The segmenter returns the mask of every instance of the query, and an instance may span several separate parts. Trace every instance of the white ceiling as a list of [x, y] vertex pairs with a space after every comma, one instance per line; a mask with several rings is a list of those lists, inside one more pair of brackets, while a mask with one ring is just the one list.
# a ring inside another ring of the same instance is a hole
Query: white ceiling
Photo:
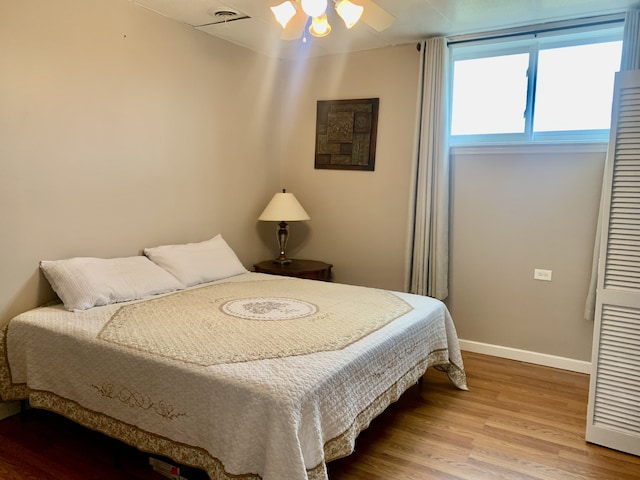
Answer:
[[[283, 0], [132, 0], [136, 4], [215, 36], [271, 57], [292, 58], [301, 55], [316, 56], [364, 50], [411, 43], [430, 37], [443, 35], [448, 36], [481, 32], [568, 19], [623, 12], [640, 5], [640, 0], [376, 0], [377, 4], [397, 18], [391, 27], [380, 33], [361, 21], [349, 31], [332, 9], [328, 8], [332, 32], [325, 38], [316, 38], [306, 34], [306, 44], [301, 40], [286, 41], [280, 39], [281, 27], [275, 20], [269, 7], [279, 4]], [[237, 20], [223, 22], [215, 13], [220, 10], [230, 10], [238, 13]]]

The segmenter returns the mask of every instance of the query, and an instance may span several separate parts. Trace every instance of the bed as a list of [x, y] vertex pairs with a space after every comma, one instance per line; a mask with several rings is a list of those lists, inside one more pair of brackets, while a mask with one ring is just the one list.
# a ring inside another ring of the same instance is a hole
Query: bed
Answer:
[[[290, 480], [327, 479], [326, 462], [351, 454], [358, 433], [423, 375], [428, 367], [438, 367], [459, 389], [466, 389], [466, 378], [454, 325], [444, 303], [431, 298], [392, 291], [247, 272], [224, 242], [217, 241], [225, 261], [200, 244], [148, 251], [131, 263], [145, 265], [142, 278], [128, 266], [101, 265], [100, 274], [86, 274], [86, 259], [71, 263], [43, 262], [40, 266], [63, 302], [30, 310], [10, 320], [0, 332], [0, 394], [4, 400], [27, 399], [32, 407], [50, 410], [138, 448], [206, 471], [211, 479], [239, 479]], [[92, 294], [73, 299], [64, 288], [76, 291], [79, 285]], [[211, 258], [216, 258], [214, 273], [201, 271]], [[160, 286], [148, 276], [152, 270], [154, 279], [168, 273]]]

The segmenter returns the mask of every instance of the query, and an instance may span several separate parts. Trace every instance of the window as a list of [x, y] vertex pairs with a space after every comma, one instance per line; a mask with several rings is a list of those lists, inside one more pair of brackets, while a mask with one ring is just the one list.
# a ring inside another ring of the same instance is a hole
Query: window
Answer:
[[489, 142], [575, 140], [606, 141], [608, 137], [615, 72], [619, 70], [622, 47], [622, 25], [618, 22], [605, 28], [601, 26], [596, 30], [573, 29], [560, 32], [531, 34], [515, 37], [510, 40], [490, 41], [452, 45], [451, 64], [452, 83], [451, 114], [451, 144], [457, 144]]

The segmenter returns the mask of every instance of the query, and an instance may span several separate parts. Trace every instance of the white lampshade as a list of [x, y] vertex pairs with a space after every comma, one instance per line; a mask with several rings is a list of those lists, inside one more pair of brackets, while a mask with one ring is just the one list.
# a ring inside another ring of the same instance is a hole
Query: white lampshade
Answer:
[[288, 0], [280, 4], [271, 8], [272, 11], [278, 22], [285, 28], [288, 23], [295, 15], [297, 11], [293, 4]]
[[319, 17], [325, 13], [327, 8], [327, 0], [301, 0], [301, 5], [303, 10], [308, 16], [313, 17]]
[[267, 206], [257, 220], [264, 221], [273, 221], [282, 222], [310, 220], [310, 217], [292, 193], [287, 193], [284, 189], [283, 192], [275, 194]]
[[339, 15], [343, 20], [345, 24], [348, 29], [352, 28], [359, 20], [363, 13], [365, 7], [357, 5], [353, 3], [348, 0], [341, 0], [336, 3], [335, 8]]

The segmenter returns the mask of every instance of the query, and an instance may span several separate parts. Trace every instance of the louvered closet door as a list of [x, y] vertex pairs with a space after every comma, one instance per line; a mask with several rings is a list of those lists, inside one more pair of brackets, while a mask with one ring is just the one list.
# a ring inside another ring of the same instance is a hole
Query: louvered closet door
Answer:
[[620, 72], [616, 78], [611, 134], [604, 186], [607, 197], [604, 204], [603, 233], [601, 244], [593, 353], [586, 437], [588, 441], [640, 456], [640, 71]]

